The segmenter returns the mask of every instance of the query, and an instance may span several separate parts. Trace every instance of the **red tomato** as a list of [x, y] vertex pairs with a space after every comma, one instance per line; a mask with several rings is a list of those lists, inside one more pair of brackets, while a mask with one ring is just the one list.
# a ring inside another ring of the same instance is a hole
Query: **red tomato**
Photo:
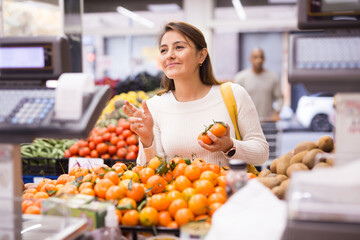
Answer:
[[90, 153], [91, 158], [98, 158], [99, 156], [98, 152], [96, 150], [92, 150]]
[[119, 126], [117, 128], [116, 126], [116, 131], [114, 132], [118, 135], [122, 135], [121, 134], [123, 130], [123, 128]]
[[130, 129], [130, 124], [126, 119], [122, 118], [121, 117], [118, 121], [118, 125], [117, 123], [118, 126], [123, 128], [124, 129]]
[[109, 124], [107, 127], [108, 131], [111, 133], [116, 131], [116, 126], [113, 124]]
[[117, 151], [117, 155], [119, 158], [120, 159], [125, 159], [127, 152], [128, 151], [124, 148], [119, 148]]
[[121, 148], [126, 146], [127, 145], [125, 141], [124, 140], [120, 140], [118, 141], [116, 146], [118, 147], [116, 148]]
[[112, 157], [108, 154], [102, 154], [101, 157], [103, 159], [109, 159]]
[[119, 137], [115, 136], [113, 136], [112, 138], [111, 136], [110, 143], [115, 146], [116, 146], [119, 141]]
[[88, 145], [91, 150], [95, 149], [96, 145], [94, 142], [90, 141]]
[[136, 159], [137, 155], [135, 152], [128, 152], [126, 156], [127, 161], [128, 160], [132, 160]]
[[137, 145], [129, 145], [127, 149], [128, 152], [133, 152], [137, 153], [139, 149]]
[[130, 135], [130, 136], [126, 138], [126, 143], [129, 145], [134, 145], [138, 144], [138, 140], [136, 135], [134, 134]]
[[94, 139], [94, 143], [97, 144], [102, 143], [103, 142], [103, 138], [100, 136], [95, 136]]
[[111, 134], [109, 133], [104, 133], [102, 136], [104, 142], [109, 142], [111, 138]]
[[99, 143], [96, 147], [96, 151], [101, 155], [107, 153], [108, 149], [108, 146], [104, 143]]
[[79, 148], [86, 147], [88, 146], [88, 143], [82, 139], [78, 141], [77, 144]]
[[112, 145], [108, 146], [108, 153], [111, 155], [115, 155], [117, 151], [117, 147]]
[[77, 155], [79, 151], [79, 148], [77, 144], [76, 143], [74, 144], [71, 146], [70, 146], [69, 150], [72, 156], [73, 155]]
[[90, 154], [91, 151], [89, 147], [82, 147], [84, 148], [80, 148], [79, 151], [79, 156], [84, 157]]
[[122, 135], [125, 139], [130, 136], [132, 135], [132, 133], [129, 129], [125, 129], [124, 131], [123, 129]]
[[71, 157], [71, 153], [70, 150], [65, 150], [64, 155], [65, 158], [70, 158]]
[[107, 128], [103, 127], [104, 128], [99, 128], [97, 131], [97, 135], [101, 136], [106, 133], [108, 132]]

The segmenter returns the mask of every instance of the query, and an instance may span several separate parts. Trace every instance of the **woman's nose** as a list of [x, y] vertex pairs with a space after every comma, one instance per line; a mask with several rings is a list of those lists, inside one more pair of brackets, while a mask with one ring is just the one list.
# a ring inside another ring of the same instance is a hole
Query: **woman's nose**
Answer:
[[168, 58], [174, 58], [175, 57], [175, 53], [174, 49], [169, 49], [168, 54]]

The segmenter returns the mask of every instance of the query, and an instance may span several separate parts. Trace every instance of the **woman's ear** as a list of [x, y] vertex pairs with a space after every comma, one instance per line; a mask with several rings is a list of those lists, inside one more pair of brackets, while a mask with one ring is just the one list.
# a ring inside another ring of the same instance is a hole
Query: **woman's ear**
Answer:
[[200, 50], [200, 60], [202, 64], [205, 60], [208, 54], [207, 48], [202, 48], [204, 49]]

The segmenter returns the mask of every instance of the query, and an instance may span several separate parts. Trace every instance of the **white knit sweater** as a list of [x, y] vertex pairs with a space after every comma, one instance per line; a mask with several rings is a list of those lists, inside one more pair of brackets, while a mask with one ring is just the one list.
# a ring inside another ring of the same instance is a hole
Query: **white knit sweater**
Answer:
[[229, 159], [222, 151], [216, 152], [211, 152], [203, 148], [198, 144], [197, 139], [198, 135], [204, 131], [205, 127], [214, 121], [222, 121], [226, 123], [230, 126], [230, 134], [236, 148], [236, 154], [231, 158], [241, 159], [251, 164], [260, 164], [265, 162], [268, 158], [269, 148], [263, 133], [254, 104], [244, 88], [237, 84], [231, 84], [232, 89], [237, 103], [238, 123], [240, 133], [242, 140], [236, 140], [234, 127], [222, 97], [219, 85], [214, 85], [206, 96], [198, 100], [187, 102], [178, 102], [171, 91], [160, 96], [155, 96], [148, 100], [147, 104], [154, 120], [154, 140], [152, 146], [144, 149], [140, 143], [139, 155], [137, 161], [138, 164], [144, 164], [156, 155], [166, 157], [167, 161], [175, 156], [179, 156], [192, 159], [196, 157], [204, 159], [206, 162], [219, 164], [222, 166], [228, 166]]

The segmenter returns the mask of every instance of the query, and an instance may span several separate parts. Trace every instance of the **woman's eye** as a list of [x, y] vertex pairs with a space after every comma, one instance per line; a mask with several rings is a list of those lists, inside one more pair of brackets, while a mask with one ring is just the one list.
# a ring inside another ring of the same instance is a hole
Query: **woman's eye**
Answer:
[[167, 49], [160, 49], [160, 53], [164, 53], [166, 50]]
[[183, 49], [185, 47], [181, 46], [176, 46], [176, 49]]

